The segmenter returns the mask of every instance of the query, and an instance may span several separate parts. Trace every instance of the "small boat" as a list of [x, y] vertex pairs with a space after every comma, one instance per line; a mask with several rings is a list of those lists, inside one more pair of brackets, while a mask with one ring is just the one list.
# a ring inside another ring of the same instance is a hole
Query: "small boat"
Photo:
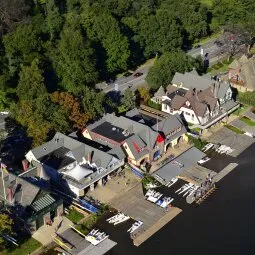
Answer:
[[131, 217], [124, 215], [122, 215], [124, 216], [118, 219], [118, 220], [114, 222], [114, 225], [116, 225], [125, 221], [129, 219]]
[[135, 222], [130, 229], [129, 229], [126, 231], [132, 233], [142, 225], [143, 225], [143, 222], [139, 220], [140, 221]]
[[202, 148], [202, 151], [205, 152], [212, 148], [214, 145], [213, 143], [208, 143], [208, 144], [203, 147], [205, 148]]
[[175, 184], [178, 180], [178, 178], [174, 178], [169, 182], [164, 186], [171, 188], [170, 187]]

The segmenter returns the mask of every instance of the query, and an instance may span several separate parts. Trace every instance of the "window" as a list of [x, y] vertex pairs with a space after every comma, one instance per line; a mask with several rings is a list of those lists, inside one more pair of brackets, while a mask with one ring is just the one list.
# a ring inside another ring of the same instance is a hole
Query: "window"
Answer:
[[168, 105], [164, 104], [164, 109], [167, 110], [167, 106]]

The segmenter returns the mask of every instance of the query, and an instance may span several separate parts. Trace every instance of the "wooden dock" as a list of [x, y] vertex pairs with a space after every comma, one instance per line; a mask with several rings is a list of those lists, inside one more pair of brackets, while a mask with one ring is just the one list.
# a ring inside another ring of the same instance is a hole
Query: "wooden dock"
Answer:
[[168, 212], [153, 225], [151, 226], [132, 240], [135, 246], [139, 246], [140, 245], [149, 238], [153, 235], [164, 226], [174, 218], [180, 213], [182, 212], [182, 210], [176, 207], [172, 207]]

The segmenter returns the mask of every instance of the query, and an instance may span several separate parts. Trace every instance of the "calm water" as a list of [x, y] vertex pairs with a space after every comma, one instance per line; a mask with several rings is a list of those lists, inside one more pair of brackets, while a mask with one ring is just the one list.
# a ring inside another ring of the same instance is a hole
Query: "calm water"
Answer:
[[107, 254], [110, 255], [138, 255], [172, 254], [176, 255], [199, 254], [203, 255], [236, 254], [240, 254], [244, 255], [255, 254], [254, 246], [255, 232], [255, 144], [233, 161], [237, 161], [240, 165], [223, 179], [219, 184], [219, 188], [213, 196], [199, 207], [195, 208], [188, 208], [151, 238], [139, 247], [135, 247], [131, 245], [131, 241], [126, 238], [120, 238], [117, 232], [112, 238], [120, 243]]

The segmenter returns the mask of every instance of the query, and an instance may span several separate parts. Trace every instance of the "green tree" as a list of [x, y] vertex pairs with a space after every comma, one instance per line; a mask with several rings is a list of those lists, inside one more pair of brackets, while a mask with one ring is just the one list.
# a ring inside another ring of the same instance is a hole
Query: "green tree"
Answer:
[[87, 87], [84, 87], [81, 94], [82, 96], [82, 101], [81, 101], [84, 111], [89, 113], [93, 119], [97, 119], [96, 118], [103, 115], [105, 111], [104, 106], [105, 101], [106, 97], [104, 93], [100, 92], [99, 93], [94, 90]]
[[20, 79], [17, 88], [17, 93], [19, 98], [23, 100], [27, 100], [34, 99], [46, 93], [46, 88], [44, 82], [44, 78], [42, 74], [42, 71], [39, 66], [39, 60], [35, 59], [31, 64], [30, 66], [23, 66], [21, 71], [20, 74]]
[[144, 47], [146, 56], [154, 55], [159, 52], [162, 53], [174, 49], [179, 48], [182, 44], [183, 37], [182, 36], [182, 29], [178, 21], [173, 14], [163, 10], [158, 10], [156, 15], [145, 16], [141, 21], [139, 27], [138, 35], [136, 38], [140, 43]]
[[33, 52], [40, 52], [41, 48], [41, 39], [39, 33], [39, 31], [31, 24], [25, 24], [19, 26], [12, 32], [4, 36], [3, 40], [6, 53], [6, 57], [7, 56], [9, 61], [9, 65], [12, 66], [16, 67], [22, 62], [26, 60], [32, 53]]
[[196, 59], [194, 59], [183, 52], [181, 51], [177, 51], [175, 52], [168, 52], [164, 53], [161, 57], [157, 59], [154, 65], [150, 70], [146, 78], [147, 81], [152, 88], [159, 88], [161, 85], [166, 87], [166, 86], [170, 84], [175, 73], [178, 72], [184, 73], [186, 71], [190, 71], [195, 65], [195, 68], [199, 64]]
[[[12, 233], [13, 220], [6, 214], [2, 213], [0, 215], [0, 233], [3, 234], [7, 235]], [[0, 235], [0, 248], [3, 248], [6, 240]]]
[[135, 106], [135, 98], [133, 92], [128, 88], [127, 88], [124, 93], [123, 98], [121, 100], [122, 103], [128, 110], [134, 108]]
[[61, 30], [63, 23], [63, 18], [60, 13], [58, 6], [57, 7], [54, 0], [48, 0], [46, 4], [46, 13], [47, 13], [46, 17], [46, 21], [51, 40], [55, 39], [59, 34]]
[[61, 80], [61, 86], [67, 90], [71, 92], [75, 92], [82, 88], [85, 85], [90, 85], [95, 83], [98, 79], [98, 73], [95, 67], [96, 63], [94, 52], [88, 39], [83, 37], [82, 32], [79, 26], [79, 18], [74, 14], [70, 14], [67, 19], [67, 21], [61, 33], [61, 38], [58, 44], [56, 49], [52, 48], [48, 54], [52, 58], [54, 66], [58, 76]]
[[103, 57], [103, 49], [106, 53], [106, 60], [105, 58], [107, 68], [110, 73], [119, 72], [119, 71], [127, 69], [130, 55], [129, 44], [127, 37], [122, 34], [117, 21], [109, 12], [103, 11], [98, 7], [96, 11], [96, 7], [92, 8], [89, 8], [85, 11], [82, 14], [83, 25], [90, 39], [102, 44], [103, 48], [99, 52], [100, 56], [97, 57]]

